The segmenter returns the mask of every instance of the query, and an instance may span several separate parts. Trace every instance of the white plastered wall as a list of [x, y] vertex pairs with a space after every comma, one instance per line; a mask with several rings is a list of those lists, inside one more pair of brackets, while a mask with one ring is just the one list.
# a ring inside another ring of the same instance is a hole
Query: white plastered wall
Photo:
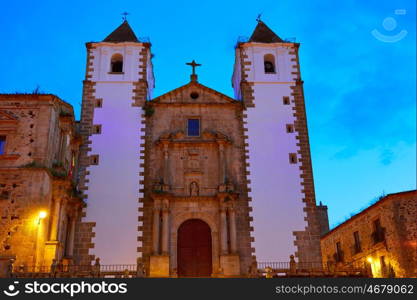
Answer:
[[[133, 106], [134, 87], [133, 83], [139, 79], [139, 54], [142, 49], [140, 45], [131, 43], [115, 44], [100, 43], [93, 51], [94, 58], [93, 63], [92, 81], [96, 81], [94, 97], [103, 99], [101, 108], [95, 108], [93, 125], [101, 125], [101, 133], [91, 135], [91, 150], [88, 155], [99, 155], [99, 164], [89, 166], [86, 216], [83, 222], [95, 222], [93, 243], [95, 247], [91, 249], [89, 254], [93, 254], [101, 259], [101, 264], [135, 264], [138, 256], [137, 249], [140, 245], [138, 241], [138, 228], [139, 204], [138, 199], [144, 196], [138, 191], [143, 188], [140, 182], [144, 178], [139, 174], [144, 171], [140, 166], [143, 162], [140, 155], [144, 125], [142, 123], [144, 116], [142, 108]], [[115, 52], [123, 55], [123, 74], [109, 74], [111, 57]]]
[[[293, 96], [290, 87], [294, 85], [294, 75], [290, 73], [296, 71], [292, 66], [296, 63], [290, 60], [296, 56], [288, 54], [289, 48], [275, 44], [269, 47], [259, 46], [245, 47], [246, 61], [250, 61], [252, 65], [245, 65], [251, 71], [246, 71], [248, 82], [253, 82], [254, 98], [255, 107], [248, 107], [246, 113], [245, 124], [249, 154], [248, 167], [251, 192], [248, 194], [252, 198], [254, 235], [255, 239], [254, 245], [258, 261], [289, 261], [289, 256], [296, 252], [293, 231], [305, 230], [306, 225], [303, 198], [300, 174], [300, 163], [294, 164], [289, 163], [289, 153], [296, 153], [300, 150], [297, 145], [296, 132], [287, 133], [285, 124], [295, 124]], [[264, 54], [273, 54], [276, 59], [276, 74], [264, 74]], [[289, 96], [291, 105], [283, 105], [283, 96]], [[235, 91], [239, 86], [236, 76], [234, 82]]]

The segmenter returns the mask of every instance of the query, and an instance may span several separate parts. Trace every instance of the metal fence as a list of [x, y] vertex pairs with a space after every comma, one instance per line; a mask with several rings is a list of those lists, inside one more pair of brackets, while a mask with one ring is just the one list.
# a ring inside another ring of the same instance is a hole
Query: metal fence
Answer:
[[[124, 277], [134, 277], [138, 276], [143, 277], [145, 274], [142, 266], [139, 270], [137, 264], [121, 264], [103, 265], [97, 264], [95, 265], [68, 265], [46, 266], [14, 266], [12, 271], [8, 276], [17, 277], [104, 277], [109, 276]], [[355, 275], [366, 275], [366, 269], [350, 265], [341, 266], [336, 264], [328, 265], [323, 265], [322, 262], [294, 262], [259, 261], [257, 264], [256, 276], [263, 277], [268, 275], [273, 277], [278, 276], [292, 276], [296, 275], [309, 276], [321, 276], [319, 274], [326, 276], [333, 274], [342, 276]]]
[[130, 272], [136, 272], [137, 268], [137, 264], [121, 264], [119, 265], [69, 265], [53, 266], [55, 267], [49, 266], [18, 266], [13, 268], [13, 273], [62, 273], [69, 272], [73, 273], [88, 272], [113, 273], [117, 273], [129, 271]]
[[[257, 263], [258, 269], [264, 270], [264, 269], [269, 267], [270, 268], [274, 270], [290, 270], [291, 268], [291, 263], [289, 262], [280, 262], [267, 261], [263, 262], [259, 262]], [[322, 262], [295, 262], [294, 264], [294, 268], [298, 270], [310, 270], [320, 269], [324, 268]]]

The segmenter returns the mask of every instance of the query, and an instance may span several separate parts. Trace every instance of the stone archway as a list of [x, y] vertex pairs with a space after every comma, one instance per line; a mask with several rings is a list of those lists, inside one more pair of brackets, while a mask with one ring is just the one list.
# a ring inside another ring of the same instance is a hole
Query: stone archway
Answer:
[[210, 277], [212, 273], [212, 239], [210, 226], [205, 222], [199, 219], [189, 219], [181, 224], [178, 230], [177, 257], [178, 277]]

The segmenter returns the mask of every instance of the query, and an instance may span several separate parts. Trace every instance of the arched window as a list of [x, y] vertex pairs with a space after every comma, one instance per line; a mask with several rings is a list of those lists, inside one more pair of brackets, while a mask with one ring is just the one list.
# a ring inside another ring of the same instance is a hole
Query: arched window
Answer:
[[266, 54], [264, 57], [264, 69], [265, 73], [274, 73], [276, 72], [275, 63], [275, 59], [274, 55], [270, 54]]
[[122, 73], [123, 71], [123, 56], [120, 54], [114, 54], [111, 58], [111, 72], [114, 73]]

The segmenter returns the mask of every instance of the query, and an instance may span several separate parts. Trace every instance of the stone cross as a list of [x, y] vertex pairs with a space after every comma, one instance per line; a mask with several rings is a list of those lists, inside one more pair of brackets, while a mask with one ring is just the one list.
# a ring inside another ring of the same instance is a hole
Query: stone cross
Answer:
[[195, 70], [196, 67], [201, 66], [201, 64], [196, 63], [194, 59], [192, 62], [188, 63], [185, 64], [192, 66], [192, 75], [196, 75]]

